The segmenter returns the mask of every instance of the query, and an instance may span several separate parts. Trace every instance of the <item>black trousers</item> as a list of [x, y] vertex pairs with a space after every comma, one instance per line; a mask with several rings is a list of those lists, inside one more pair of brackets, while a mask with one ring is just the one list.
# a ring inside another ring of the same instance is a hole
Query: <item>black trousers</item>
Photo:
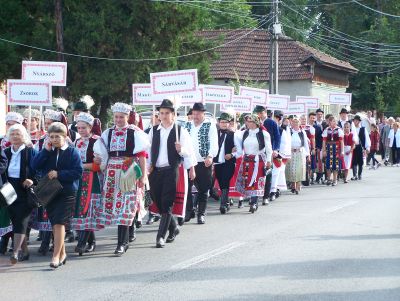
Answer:
[[207, 205], [208, 193], [209, 190], [212, 186], [212, 165], [208, 167], [205, 166], [204, 162], [199, 162], [195, 167], [196, 177], [194, 181], [189, 180], [188, 191], [189, 191], [188, 196], [186, 208], [187, 214], [190, 215], [190, 213], [193, 209], [193, 196], [191, 191], [194, 184], [198, 192], [197, 194], [198, 214], [200, 215], [204, 215], [206, 210]]
[[363, 168], [363, 150], [361, 146], [362, 145], [358, 145], [354, 148], [352, 160], [353, 175], [354, 177], [363, 175], [362, 174]]
[[162, 214], [171, 213], [173, 204], [175, 200], [176, 196], [176, 189], [178, 174], [178, 168], [169, 167], [167, 168], [155, 168], [149, 176], [150, 191], [152, 199], [156, 204], [159, 210], [159, 213]]
[[230, 181], [234, 174], [235, 168], [235, 164], [228, 161], [228, 162], [223, 163], [214, 165], [215, 178], [216, 177], [217, 178], [219, 185], [221, 189], [229, 189], [229, 187]]

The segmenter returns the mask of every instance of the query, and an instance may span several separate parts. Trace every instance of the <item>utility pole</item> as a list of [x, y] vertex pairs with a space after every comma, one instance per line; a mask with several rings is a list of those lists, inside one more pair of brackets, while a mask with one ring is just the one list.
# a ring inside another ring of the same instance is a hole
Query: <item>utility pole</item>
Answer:
[[[64, 52], [63, 35], [63, 29], [62, 8], [62, 0], [55, 0], [55, 10], [56, 32], [56, 37], [57, 51], [60, 52]], [[59, 87], [59, 96], [66, 98], [66, 92], [65, 87]], [[58, 53], [57, 56], [57, 61], [62, 62], [64, 61], [64, 56], [62, 53]]]
[[269, 94], [278, 94], [279, 66], [279, 48], [278, 39], [282, 32], [281, 24], [279, 23], [279, 19], [278, 6], [279, 0], [273, 0], [273, 3], [271, 11], [273, 18], [273, 23], [270, 29], [270, 36], [271, 34], [270, 43], [270, 57], [269, 80]]

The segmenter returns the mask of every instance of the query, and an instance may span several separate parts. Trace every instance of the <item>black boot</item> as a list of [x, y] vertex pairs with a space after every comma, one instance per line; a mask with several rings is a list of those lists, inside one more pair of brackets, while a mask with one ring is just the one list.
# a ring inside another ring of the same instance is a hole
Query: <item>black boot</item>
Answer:
[[90, 235], [90, 231], [79, 231], [78, 239], [78, 243], [75, 249], [75, 252], [79, 253], [79, 256], [82, 256], [84, 252], [85, 254], [86, 245]]
[[42, 239], [41, 244], [38, 250], [38, 253], [44, 256], [46, 256], [49, 251], [50, 247], [50, 243], [52, 235], [52, 232], [48, 231], [42, 231]]
[[96, 243], [94, 231], [90, 231], [89, 239], [88, 240], [88, 244], [86, 248], [85, 249], [85, 253], [90, 253], [94, 252], [96, 247]]
[[115, 254], [119, 256], [121, 256], [126, 252], [129, 247], [128, 241], [129, 237], [129, 226], [118, 225], [118, 242], [117, 247], [114, 253]]
[[156, 241], [156, 247], [158, 248], [162, 248], [165, 246], [165, 242], [164, 240], [170, 224], [172, 216], [171, 214], [162, 214], [161, 217], [158, 231]]
[[180, 231], [175, 220], [174, 216], [171, 216], [171, 219], [168, 230], [169, 230], [169, 234], [166, 240], [167, 243], [170, 243], [174, 241], [176, 237], [180, 232]]
[[0, 248], [0, 254], [1, 254], [5, 255], [7, 252], [8, 244], [10, 239], [12, 235], [12, 232], [10, 232], [1, 237]]
[[136, 240], [136, 221], [135, 219], [130, 227], [129, 225], [129, 242], [132, 242]]
[[222, 189], [221, 193], [222, 192], [220, 200], [221, 200], [220, 205], [220, 210], [221, 214], [224, 214], [228, 212], [230, 208], [230, 205], [228, 201], [228, 196], [229, 190], [227, 189]]
[[198, 224], [205, 224], [205, 215], [207, 204], [207, 200], [201, 201], [199, 199], [198, 206], [198, 211], [197, 220]]

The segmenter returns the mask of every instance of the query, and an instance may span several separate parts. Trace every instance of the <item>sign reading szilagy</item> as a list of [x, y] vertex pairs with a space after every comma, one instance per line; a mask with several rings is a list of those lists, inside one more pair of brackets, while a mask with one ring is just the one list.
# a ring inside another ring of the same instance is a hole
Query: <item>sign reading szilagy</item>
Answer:
[[220, 106], [221, 111], [233, 111], [239, 113], [247, 113], [252, 111], [252, 105], [253, 107], [252, 101], [253, 101], [252, 97], [240, 96], [234, 95], [232, 99], [232, 102], [224, 104], [221, 104], [221, 108]]
[[268, 98], [269, 102], [268, 103], [267, 109], [274, 110], [284, 110], [284, 111], [288, 109], [288, 107], [290, 100], [290, 96], [288, 95], [284, 95], [270, 94]]
[[347, 105], [351, 105], [352, 95], [351, 93], [330, 93], [329, 96], [329, 103], [332, 104]]
[[59, 62], [37, 61], [22, 61], [22, 70], [21, 79], [26, 80], [35, 81], [50, 82], [54, 86], [66, 86], [67, 80], [67, 62]]
[[166, 94], [171, 95], [179, 95], [185, 93], [196, 92], [198, 89], [198, 84], [197, 69], [190, 69], [188, 70], [184, 70], [165, 72], [151, 73], [150, 76], [151, 87], [151, 91], [153, 95], [162, 95]]
[[38, 106], [52, 106], [52, 86], [50, 82], [33, 81], [23, 80], [7, 80], [7, 91], [8, 105]]
[[290, 104], [289, 102], [288, 109], [284, 112], [288, 115], [301, 115], [306, 114], [306, 104], [304, 103], [295, 102], [291, 102]]
[[264, 106], [268, 104], [268, 94], [269, 94], [268, 90], [255, 88], [250, 87], [240, 86], [239, 89], [239, 95], [248, 97], [252, 97], [252, 104], [255, 105], [260, 105]]
[[132, 96], [133, 104], [136, 105], [140, 104], [141, 105], [159, 105], [162, 101], [162, 97], [153, 95], [152, 92], [151, 85], [149, 84], [132, 84]]
[[203, 103], [218, 104], [224, 104], [232, 102], [232, 99], [234, 95], [234, 88], [229, 86], [209, 85], [202, 85], [200, 86], [203, 91]]
[[318, 109], [319, 107], [319, 99], [318, 97], [306, 96], [296, 96], [296, 102], [300, 103], [304, 103], [306, 105], [306, 109]]

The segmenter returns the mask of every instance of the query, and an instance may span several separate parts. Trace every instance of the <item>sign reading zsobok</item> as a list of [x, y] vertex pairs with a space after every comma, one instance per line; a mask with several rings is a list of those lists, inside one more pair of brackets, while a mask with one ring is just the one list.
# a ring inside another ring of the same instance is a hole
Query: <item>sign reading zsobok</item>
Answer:
[[8, 105], [38, 106], [52, 106], [52, 87], [50, 82], [31, 81], [23, 80], [7, 80], [7, 91]]
[[178, 95], [183, 93], [196, 92], [198, 89], [198, 82], [197, 69], [190, 69], [188, 70], [184, 70], [165, 72], [151, 73], [150, 78], [152, 93], [154, 95], [163, 95], [161, 94]]
[[252, 97], [252, 104], [255, 105], [260, 105], [264, 106], [268, 104], [268, 90], [255, 88], [240, 86], [239, 89], [239, 95], [248, 97]]
[[232, 111], [240, 113], [247, 113], [252, 111], [252, 97], [240, 96], [238, 96], [234, 95], [231, 103], [223, 104], [221, 104], [221, 111]]
[[229, 86], [209, 85], [202, 85], [200, 86], [203, 91], [203, 102], [205, 103], [216, 104], [224, 104], [232, 102], [232, 99], [234, 95], [234, 88]]
[[290, 100], [290, 96], [288, 95], [284, 95], [270, 94], [269, 97], [269, 102], [267, 108], [273, 110], [287, 110]]
[[347, 105], [351, 105], [352, 98], [352, 94], [350, 93], [330, 93], [329, 96], [329, 103], [332, 104]]
[[21, 79], [25, 80], [49, 82], [54, 86], [66, 86], [67, 80], [67, 62], [58, 62], [36, 61], [22, 61], [22, 70]]

